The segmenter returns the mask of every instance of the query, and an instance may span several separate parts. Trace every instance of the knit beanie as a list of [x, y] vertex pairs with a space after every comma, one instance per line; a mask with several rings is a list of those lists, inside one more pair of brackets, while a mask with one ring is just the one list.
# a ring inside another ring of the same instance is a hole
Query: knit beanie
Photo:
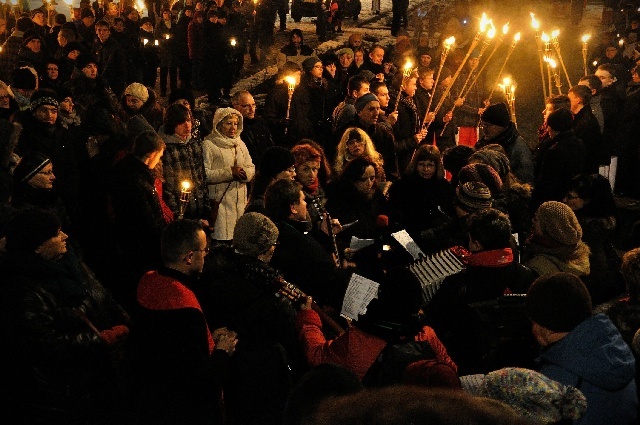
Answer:
[[[83, 8], [82, 7], [80, 16], [82, 20], [83, 19], [87, 17], [94, 17], [94, 14], [91, 8]], [[126, 16], [126, 15], [127, 14], [123, 15]]]
[[569, 131], [573, 125], [573, 115], [568, 109], [560, 108], [549, 115], [547, 119], [547, 123], [548, 127], [557, 132], [561, 133]]
[[36, 208], [32, 208], [21, 211], [9, 221], [6, 232], [6, 251], [10, 253], [33, 253], [43, 243], [57, 235], [61, 225], [56, 215], [48, 211]]
[[147, 87], [140, 83], [135, 82], [128, 85], [124, 92], [124, 95], [130, 95], [138, 99], [144, 103], [149, 99], [149, 93]]
[[497, 171], [487, 164], [481, 163], [473, 163], [463, 167], [458, 174], [458, 178], [459, 184], [463, 184], [467, 182], [480, 182], [485, 184], [489, 189], [494, 198], [502, 192], [502, 181]]
[[502, 153], [492, 149], [482, 149], [475, 152], [469, 157], [469, 163], [481, 163], [486, 164], [493, 168], [498, 174], [503, 181], [510, 171], [510, 162], [507, 156]]
[[13, 69], [12, 74], [11, 82], [12, 81], [11, 87], [14, 88], [26, 90], [32, 90], [36, 88], [37, 78], [31, 71], [28, 67], [22, 67]]
[[317, 63], [321, 63], [321, 61], [318, 57], [314, 56], [311, 56], [303, 61], [302, 63], [302, 67], [305, 73], [310, 73], [314, 67]]
[[471, 212], [482, 209], [490, 208], [492, 205], [492, 198], [490, 190], [484, 183], [472, 181], [470, 181], [458, 186], [456, 190], [456, 201], [457, 205], [466, 211]]
[[279, 146], [273, 146], [266, 149], [260, 161], [259, 171], [262, 176], [270, 178], [274, 178], [277, 174], [290, 168], [295, 165], [295, 158], [289, 149]]
[[464, 389], [476, 396], [488, 397], [505, 403], [512, 407], [523, 417], [536, 423], [549, 424], [558, 422], [564, 419], [579, 420], [586, 410], [587, 404], [585, 396], [576, 388], [559, 383], [538, 372], [522, 368], [509, 367], [491, 372], [484, 376], [480, 375], [480, 379], [462, 379]]
[[30, 179], [51, 162], [47, 156], [37, 151], [33, 151], [26, 154], [22, 157], [15, 169], [13, 175], [13, 179], [16, 185], [27, 181]]
[[338, 57], [338, 58], [342, 56], [343, 55], [347, 54], [351, 56], [353, 59], [354, 54], [353, 50], [350, 48], [342, 48], [336, 52], [336, 54]]
[[242, 254], [255, 257], [266, 252], [271, 246], [276, 245], [279, 234], [277, 227], [269, 218], [262, 214], [254, 212], [243, 214], [238, 220], [234, 229], [234, 234], [232, 244], [233, 248]]
[[77, 58], [75, 62], [75, 67], [80, 70], [81, 70], [91, 63], [96, 64], [97, 66], [97, 61], [91, 54], [85, 53], [81, 53]]
[[45, 105], [52, 106], [57, 108], [59, 107], [59, 103], [57, 99], [58, 94], [54, 91], [46, 89], [42, 89], [33, 93], [30, 99], [29, 109], [33, 112], [39, 107]]
[[542, 235], [561, 246], [575, 246], [581, 241], [582, 235], [582, 229], [574, 213], [569, 206], [563, 203], [555, 201], [547, 201], [540, 206], [535, 214], [535, 218], [540, 228]]
[[63, 48], [63, 57], [66, 58], [70, 52], [74, 51], [74, 50], [79, 52], [80, 53], [83, 51], [82, 46], [79, 42], [75, 41], [71, 41], [66, 44]]
[[541, 276], [533, 282], [527, 293], [526, 302], [526, 311], [529, 319], [550, 330], [558, 332], [570, 332], [581, 323], [592, 316], [592, 303], [590, 295], [584, 283], [575, 275], [568, 273], [561, 272]]
[[368, 93], [358, 98], [355, 103], [355, 108], [358, 113], [362, 111], [366, 106], [369, 103], [373, 101], [378, 101], [378, 100], [377, 96], [372, 93]]
[[22, 45], [24, 46], [30, 42], [31, 40], [36, 39], [40, 40], [42, 43], [42, 39], [35, 30], [31, 29], [28, 30], [23, 33]]
[[447, 68], [448, 67], [443, 67], [440, 72], [439, 81], [442, 81], [449, 77], [453, 75], [451, 69]]
[[497, 103], [486, 108], [481, 116], [482, 121], [494, 125], [506, 128], [511, 122], [511, 118], [509, 110], [506, 104], [502, 103]]

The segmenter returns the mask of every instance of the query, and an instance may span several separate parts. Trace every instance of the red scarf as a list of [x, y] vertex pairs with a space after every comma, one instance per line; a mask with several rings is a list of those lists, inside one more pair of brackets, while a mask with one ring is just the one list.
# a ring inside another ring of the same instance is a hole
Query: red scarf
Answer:
[[502, 249], [492, 250], [476, 252], [465, 258], [463, 260], [467, 265], [471, 266], [494, 267], [504, 267], [510, 265], [513, 261], [513, 254], [511, 248], [504, 248]]
[[312, 184], [308, 186], [304, 187], [306, 193], [307, 192], [309, 195], [314, 196], [316, 194], [319, 188], [319, 181], [317, 177]]

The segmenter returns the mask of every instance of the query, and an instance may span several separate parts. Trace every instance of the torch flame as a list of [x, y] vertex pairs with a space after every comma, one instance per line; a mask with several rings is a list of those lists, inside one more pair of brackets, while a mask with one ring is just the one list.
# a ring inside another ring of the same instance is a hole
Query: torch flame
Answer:
[[505, 86], [509, 86], [513, 83], [512, 82], [511, 78], [507, 76], [503, 80], [503, 85]]
[[618, 43], [620, 47], [624, 47], [623, 46], [625, 42], [625, 40], [624, 39], [620, 39]]
[[503, 35], [506, 35], [508, 33], [509, 29], [509, 23], [506, 23], [502, 28]]
[[550, 41], [550, 39], [549, 35], [547, 35], [544, 31], [541, 36], [541, 40], [546, 43]]
[[181, 184], [182, 190], [186, 191], [190, 189], [191, 187], [191, 183], [188, 181], [182, 181]]
[[559, 35], [560, 31], [557, 29], [552, 31], [551, 36], [553, 38], [557, 38]]
[[496, 32], [496, 30], [495, 25], [494, 27], [492, 22], [491, 27], [487, 32], [487, 38], [491, 39], [495, 36]]
[[535, 19], [535, 14], [531, 12], [530, 11], [531, 20], [531, 24], [534, 29], [534, 30], [538, 30], [540, 28], [540, 24], [538, 20]]
[[487, 25], [489, 25], [490, 21], [487, 17], [486, 13], [483, 13], [480, 22], [480, 32], [483, 33], [485, 32]]
[[514, 41], [517, 42], [519, 41], [521, 37], [521, 33], [519, 32], [514, 35]]
[[285, 76], [285, 81], [290, 85], [294, 85], [295, 87], [296, 81], [295, 77], [291, 76], [287, 76], [286, 78]]
[[554, 59], [550, 58], [548, 58], [548, 61], [547, 61], [551, 67], [551, 68], [555, 69], [557, 66], [557, 65]]
[[581, 39], [583, 43], [589, 42], [587, 41], [589, 40], [591, 36], [590, 34], [587, 34], [583, 35]]
[[409, 70], [412, 69], [413, 65], [413, 63], [409, 60], [405, 63], [404, 68], [405, 70]]

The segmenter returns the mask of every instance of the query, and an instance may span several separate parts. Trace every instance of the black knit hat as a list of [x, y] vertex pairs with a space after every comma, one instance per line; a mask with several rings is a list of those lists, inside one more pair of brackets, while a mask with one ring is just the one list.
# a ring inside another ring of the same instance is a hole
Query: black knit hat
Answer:
[[56, 215], [48, 211], [36, 208], [32, 208], [21, 211], [9, 221], [6, 232], [6, 249], [8, 253], [32, 253], [44, 242], [56, 236], [61, 226], [60, 222]]
[[97, 61], [91, 54], [85, 53], [81, 53], [77, 58], [75, 64], [75, 65], [77, 69], [81, 70], [91, 63], [93, 63], [97, 65]]
[[568, 109], [560, 108], [549, 115], [547, 119], [547, 123], [548, 127], [557, 132], [561, 133], [569, 131], [573, 125], [573, 117], [572, 113]]
[[20, 67], [22, 68], [17, 68], [12, 71], [12, 82], [11, 87], [26, 90], [32, 90], [36, 88], [37, 78], [31, 70], [27, 67]]
[[68, 54], [72, 51], [76, 50], [82, 54], [83, 50], [82, 46], [79, 42], [75, 41], [71, 41], [66, 44], [63, 48], [63, 56], [66, 58]]
[[582, 322], [592, 316], [592, 304], [590, 295], [584, 283], [575, 275], [568, 273], [555, 273], [539, 277], [529, 288], [526, 299], [526, 309], [528, 317], [533, 321], [550, 330], [558, 332], [568, 332], [572, 330]]
[[507, 128], [511, 122], [511, 118], [509, 110], [506, 104], [502, 103], [497, 103], [486, 108], [481, 117], [482, 121], [494, 125]]
[[295, 165], [295, 158], [289, 149], [279, 146], [273, 146], [266, 149], [260, 161], [259, 172], [263, 177], [274, 178], [277, 174], [290, 168]]
[[42, 44], [43, 40], [35, 30], [31, 29], [30, 29], [26, 31], [25, 31], [23, 35], [22, 44], [23, 46], [29, 43], [31, 40], [36, 39], [40, 40]]
[[31, 178], [51, 162], [47, 156], [39, 152], [34, 151], [24, 155], [14, 170], [13, 179], [16, 185], [27, 181]]
[[474, 181], [470, 181], [458, 186], [456, 190], [456, 205], [468, 212], [472, 212], [478, 210], [492, 207], [492, 198], [490, 189], [483, 183]]
[[87, 17], [95, 17], [95, 16], [91, 8], [83, 8], [80, 15], [81, 19], [83, 19]]
[[33, 93], [30, 99], [29, 109], [33, 112], [39, 107], [45, 105], [53, 106], [57, 108], [59, 107], [59, 103], [57, 99], [58, 94], [54, 91], [49, 89], [40, 89]]

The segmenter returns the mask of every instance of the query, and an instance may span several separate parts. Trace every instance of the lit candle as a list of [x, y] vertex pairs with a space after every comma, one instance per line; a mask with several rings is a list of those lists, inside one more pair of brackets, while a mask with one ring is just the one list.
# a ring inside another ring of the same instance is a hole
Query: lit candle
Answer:
[[181, 184], [179, 212], [179, 219], [183, 219], [185, 211], [190, 199], [191, 191], [191, 183], [188, 181], [182, 181]]
[[235, 38], [231, 38], [230, 41], [230, 45], [233, 47], [235, 47], [237, 43], [236, 39]]
[[583, 58], [584, 76], [588, 75], [587, 62], [588, 42], [591, 36], [590, 34], [586, 34], [581, 37], [582, 44], [582, 54]]
[[288, 85], [288, 102], [286, 115], [286, 119], [289, 119], [290, 115], [290, 109], [292, 96], [295, 90], [296, 84], [296, 78], [292, 76], [288, 76], [284, 78]]
[[511, 119], [515, 126], [516, 125], [515, 102], [515, 95], [516, 85], [510, 77], [505, 77], [502, 84], [499, 85], [502, 90], [504, 91], [511, 114]]
[[155, 40], [154, 43], [155, 46], [159, 46], [159, 40]]
[[145, 38], [144, 40], [143, 38], [143, 45], [147, 46], [146, 45], [148, 44], [149, 40]]
[[165, 39], [168, 40], [170, 39], [170, 35], [169, 34], [165, 34]]

